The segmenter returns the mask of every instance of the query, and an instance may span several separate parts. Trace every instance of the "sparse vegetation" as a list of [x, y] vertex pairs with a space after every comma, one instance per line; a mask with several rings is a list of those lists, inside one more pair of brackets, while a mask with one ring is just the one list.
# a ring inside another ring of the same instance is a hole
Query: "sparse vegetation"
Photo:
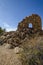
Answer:
[[[35, 43], [34, 44], [35, 40], [34, 38], [34, 42], [33, 42], [29, 44], [29, 40], [28, 43], [24, 45], [23, 43], [24, 52], [21, 53], [21, 57], [22, 65], [43, 65], [43, 43], [41, 39], [41, 42]], [[38, 42], [38, 39], [37, 40]], [[39, 39], [39, 41], [40, 41], [40, 40]], [[26, 42], [25, 41], [25, 43], [26, 43]]]
[[27, 39], [22, 40], [22, 44], [18, 46], [23, 49], [23, 51], [16, 54], [14, 52], [16, 51], [14, 49], [16, 48], [10, 49], [7, 47], [6, 49], [7, 44], [5, 44], [1, 46], [0, 47], [0, 64], [3, 65], [20, 65], [18, 64], [23, 65], [43, 65], [43, 37], [39, 36], [39, 38], [37, 35], [36, 37], [29, 39], [25, 38]]

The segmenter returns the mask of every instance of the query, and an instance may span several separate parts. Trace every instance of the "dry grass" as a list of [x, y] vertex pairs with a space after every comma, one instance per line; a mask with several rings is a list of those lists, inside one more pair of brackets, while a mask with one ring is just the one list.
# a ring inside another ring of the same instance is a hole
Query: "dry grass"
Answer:
[[[21, 53], [21, 57], [22, 65], [43, 65], [43, 37], [37, 37], [33, 38], [30, 40], [25, 41], [22, 45], [23, 49], [24, 47], [24, 51], [25, 52]], [[26, 44], [26, 42], [27, 42], [27, 43]]]

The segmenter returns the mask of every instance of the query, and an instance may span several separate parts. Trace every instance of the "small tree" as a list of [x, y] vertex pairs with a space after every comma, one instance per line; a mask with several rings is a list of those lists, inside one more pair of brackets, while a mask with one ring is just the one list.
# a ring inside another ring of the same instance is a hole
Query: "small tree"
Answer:
[[0, 26], [0, 35], [2, 35], [6, 30], [1, 28]]

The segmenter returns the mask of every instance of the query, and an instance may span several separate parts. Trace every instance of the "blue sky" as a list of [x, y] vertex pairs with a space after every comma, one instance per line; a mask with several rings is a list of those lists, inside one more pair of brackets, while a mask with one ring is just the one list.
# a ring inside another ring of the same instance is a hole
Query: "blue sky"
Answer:
[[42, 21], [42, 28], [43, 26], [43, 0], [0, 0], [0, 27], [5, 28], [6, 28], [7, 31], [16, 30], [17, 28], [18, 23], [24, 18], [27, 16], [31, 15], [32, 14], [37, 14], [41, 17]]

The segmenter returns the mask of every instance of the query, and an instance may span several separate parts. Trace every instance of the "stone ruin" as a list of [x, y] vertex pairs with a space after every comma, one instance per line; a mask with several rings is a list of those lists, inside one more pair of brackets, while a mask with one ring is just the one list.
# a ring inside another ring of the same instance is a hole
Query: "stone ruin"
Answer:
[[[27, 29], [30, 30], [30, 29], [34, 31], [34, 32], [42, 30], [42, 25], [40, 16], [36, 14], [32, 14], [31, 16], [27, 17], [21, 21], [18, 25], [18, 31], [26, 31]], [[29, 27], [29, 24], [32, 24], [32, 28]]]

